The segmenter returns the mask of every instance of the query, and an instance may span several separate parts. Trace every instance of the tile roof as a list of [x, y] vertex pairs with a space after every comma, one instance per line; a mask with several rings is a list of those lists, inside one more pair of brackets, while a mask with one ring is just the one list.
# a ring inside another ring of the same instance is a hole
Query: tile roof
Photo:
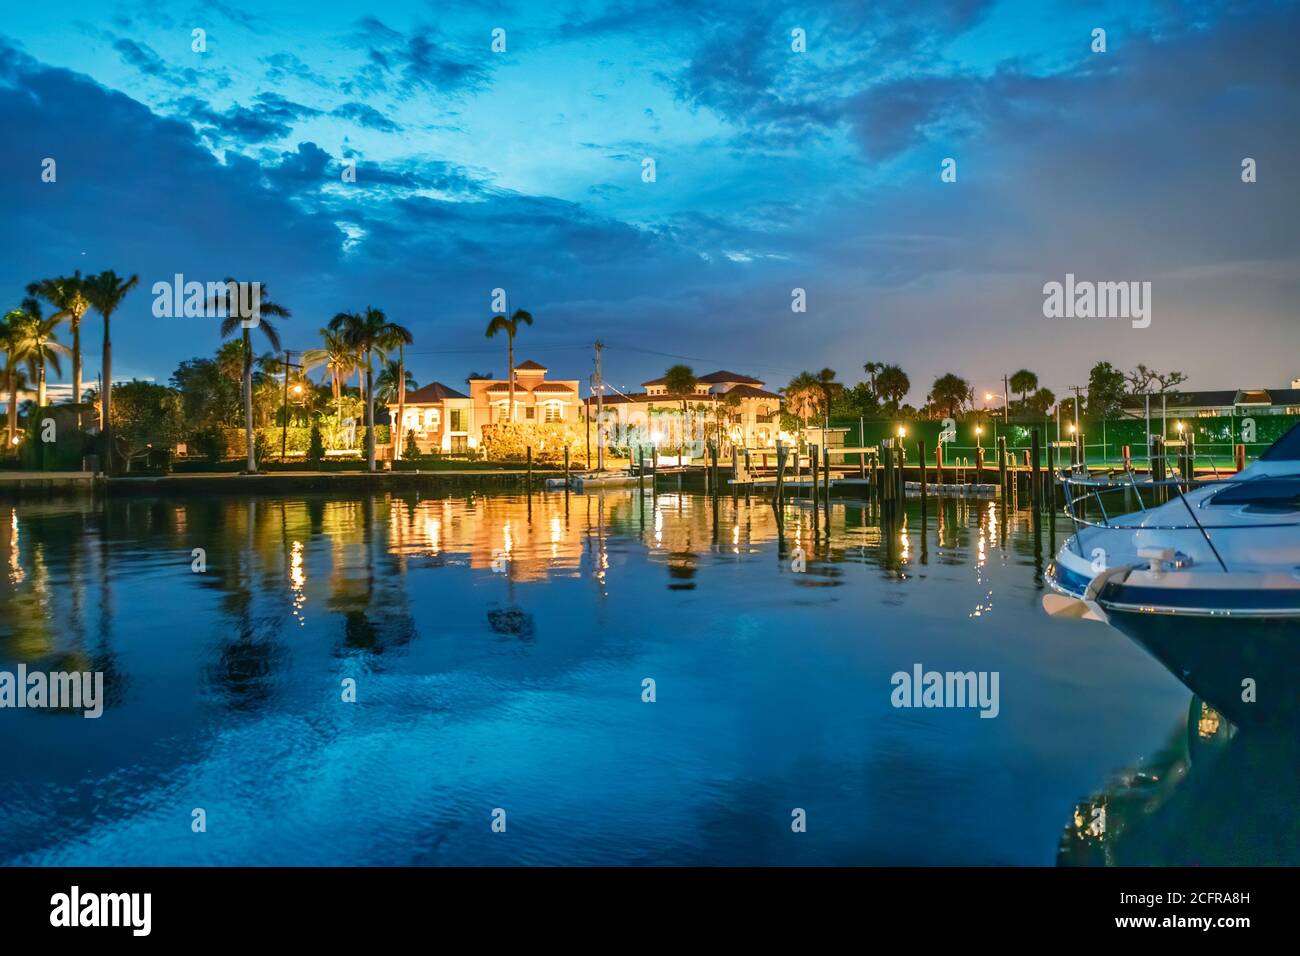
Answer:
[[516, 365], [514, 370], [535, 370], [546, 371], [547, 367], [535, 362], [531, 360], [527, 360]]
[[408, 392], [405, 400], [405, 404], [416, 404], [440, 402], [446, 399], [467, 399], [467, 396], [439, 382], [433, 382], [419, 389]]

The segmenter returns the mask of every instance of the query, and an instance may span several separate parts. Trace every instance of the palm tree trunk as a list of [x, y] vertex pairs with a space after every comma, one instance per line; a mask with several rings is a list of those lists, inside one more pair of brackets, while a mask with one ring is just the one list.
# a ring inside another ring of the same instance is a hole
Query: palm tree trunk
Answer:
[[80, 317], [74, 315], [71, 319], [72, 345], [72, 374], [74, 391], [73, 396], [73, 404], [80, 404], [82, 400], [82, 362], [80, 338]]
[[687, 413], [687, 407], [686, 402], [684, 399], [681, 403], [682, 412], [680, 428], [678, 466], [684, 465], [684, 447], [687, 427], [686, 423]]
[[376, 468], [375, 436], [374, 427], [374, 401], [370, 350], [366, 349], [365, 371], [367, 451], [368, 470], [374, 472]]
[[399, 343], [399, 379], [398, 384], [399, 392], [396, 436], [390, 435], [390, 441], [395, 441], [394, 460], [400, 460], [402, 456], [402, 438], [404, 423], [404, 400], [406, 390], [404, 368], [404, 344]]
[[243, 396], [244, 404], [247, 460], [247, 472], [252, 473], [257, 472], [257, 464], [255, 456], [255, 447], [253, 417], [252, 388], [252, 364], [251, 337], [246, 327], [243, 332], [244, 354]]
[[9, 361], [6, 368], [6, 383], [9, 396], [7, 435], [6, 449], [7, 453], [12, 453], [17, 426], [17, 379], [13, 362]]
[[46, 404], [47, 391], [46, 386], [46, 368], [44, 352], [44, 345], [42, 342], [41, 347], [41, 352], [38, 357], [38, 397], [37, 406], [41, 409], [45, 408]]
[[513, 334], [511, 331], [508, 336], [508, 421], [513, 422], [515, 418], [514, 387], [513, 346]]
[[101, 408], [101, 433], [103, 437], [104, 462], [101, 466], [106, 474], [112, 475], [114, 470], [114, 451], [112, 443], [111, 410], [112, 368], [112, 351], [110, 333], [111, 310], [103, 314], [104, 325], [101, 369], [102, 381]]

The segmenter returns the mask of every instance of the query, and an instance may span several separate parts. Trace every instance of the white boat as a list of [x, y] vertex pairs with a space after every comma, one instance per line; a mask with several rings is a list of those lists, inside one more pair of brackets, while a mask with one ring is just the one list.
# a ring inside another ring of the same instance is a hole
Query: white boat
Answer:
[[[1104, 621], [1138, 642], [1206, 701], [1238, 724], [1300, 714], [1300, 509], [1300, 425], [1295, 426], [1256, 461], [1231, 479], [1203, 482], [1151, 481], [1065, 478], [1067, 508], [1076, 528], [1048, 569], [1044, 607], [1051, 615]], [[1110, 516], [1106, 504], [1119, 493], [1136, 502], [1139, 510]], [[1083, 518], [1084, 503], [1093, 517]]]
[[[596, 472], [592, 473], [574, 473], [569, 475], [567, 488], [579, 494], [600, 488], [631, 485], [638, 483], [638, 476], [625, 472]], [[548, 478], [545, 485], [547, 490], [565, 490], [565, 478]]]

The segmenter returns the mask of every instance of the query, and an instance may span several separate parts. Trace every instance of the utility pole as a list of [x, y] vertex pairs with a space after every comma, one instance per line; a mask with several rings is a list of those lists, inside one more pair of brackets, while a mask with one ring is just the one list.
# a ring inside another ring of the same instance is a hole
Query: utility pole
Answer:
[[594, 363], [595, 369], [594, 374], [597, 402], [597, 472], [603, 472], [604, 466], [603, 398], [602, 357], [603, 343], [598, 340], [594, 344]]
[[291, 362], [292, 351], [286, 349], [284, 363], [284, 399], [282, 433], [282, 449], [281, 458], [283, 463], [287, 457], [287, 425], [289, 417], [289, 386], [290, 368], [302, 367]]

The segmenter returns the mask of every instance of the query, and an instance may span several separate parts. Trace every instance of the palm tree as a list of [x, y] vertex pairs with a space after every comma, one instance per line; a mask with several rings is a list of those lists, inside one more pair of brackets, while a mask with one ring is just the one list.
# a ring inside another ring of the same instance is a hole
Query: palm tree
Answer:
[[374, 425], [374, 400], [372, 355], [377, 354], [383, 359], [386, 352], [399, 345], [410, 344], [413, 340], [410, 332], [402, 326], [389, 322], [382, 311], [368, 306], [364, 314], [352, 313], [338, 313], [329, 323], [330, 330], [342, 335], [344, 342], [364, 355], [364, 363], [368, 468], [371, 472], [376, 471]]
[[906, 373], [897, 365], [885, 364], [878, 370], [876, 384], [879, 395], [895, 410], [911, 388], [910, 380]]
[[59, 320], [68, 319], [72, 336], [71, 356], [72, 360], [73, 404], [82, 403], [82, 357], [80, 335], [81, 320], [90, 306], [86, 293], [87, 283], [77, 270], [70, 276], [61, 276], [30, 283], [27, 287], [28, 294], [46, 299], [57, 311], [53, 318]]
[[484, 334], [489, 338], [495, 337], [498, 332], [505, 332], [508, 339], [508, 420], [513, 421], [515, 417], [514, 388], [515, 376], [513, 358], [513, 341], [518, 331], [520, 322], [531, 327], [534, 319], [529, 312], [518, 308], [509, 319], [502, 315], [496, 315], [490, 321]]
[[1020, 369], [1009, 377], [1009, 386], [1012, 391], [1020, 394], [1020, 403], [1022, 408], [1026, 407], [1028, 393], [1035, 391], [1038, 387], [1038, 376], [1028, 369]]
[[965, 380], [954, 374], [948, 373], [936, 379], [932, 387], [930, 398], [933, 405], [952, 417], [957, 417], [964, 405], [973, 397], [973, 390]]
[[389, 360], [380, 370], [376, 378], [375, 384], [377, 397], [388, 404], [392, 404], [395, 399], [401, 399], [401, 385], [404, 379], [405, 386], [408, 391], [418, 389], [420, 385], [409, 372], [405, 372], [400, 361]]
[[809, 372], [805, 371], [794, 377], [784, 390], [789, 411], [800, 420], [801, 428], [806, 426], [809, 415], [816, 413], [821, 390], [818, 378]]
[[22, 376], [19, 366], [28, 362], [31, 348], [30, 329], [30, 316], [20, 307], [5, 314], [0, 325], [0, 347], [5, 351], [5, 385], [9, 398], [6, 449], [11, 450], [16, 442], [18, 406], [17, 393], [22, 384]]
[[884, 363], [876, 362], [866, 362], [863, 367], [864, 371], [869, 377], [871, 395], [874, 400], [879, 401], [876, 380], [877, 376], [885, 367]]
[[103, 320], [103, 338], [101, 368], [102, 390], [100, 406], [102, 440], [104, 452], [104, 468], [110, 475], [114, 469], [111, 421], [112, 364], [111, 341], [111, 317], [129, 291], [138, 284], [138, 274], [132, 274], [128, 279], [122, 279], [113, 271], [108, 270], [88, 277], [84, 281], [83, 291], [92, 308], [99, 312]]
[[70, 354], [70, 350], [54, 338], [57, 326], [62, 320], [57, 316], [43, 317], [39, 302], [33, 299], [26, 299], [22, 307], [28, 317], [26, 325], [29, 348], [26, 358], [29, 374], [37, 380], [37, 408], [43, 408], [47, 405], [46, 376], [46, 364], [53, 366], [55, 373], [61, 376], [60, 356]]
[[210, 303], [225, 313], [220, 329], [220, 336], [225, 339], [240, 329], [243, 352], [243, 397], [247, 456], [246, 471], [254, 474], [257, 470], [254, 430], [253, 393], [253, 353], [249, 319], [253, 319], [274, 352], [281, 352], [280, 338], [274, 326], [267, 320], [267, 316], [289, 318], [291, 312], [268, 298], [265, 285], [261, 285], [259, 304], [254, 314], [242, 315], [243, 304], [239, 293], [240, 285], [235, 279], [227, 277], [221, 290]]
[[326, 328], [319, 331], [324, 344], [322, 348], [308, 350], [304, 353], [302, 361], [304, 374], [318, 367], [324, 367], [329, 375], [331, 390], [337, 413], [342, 418], [341, 401], [343, 382], [359, 364], [356, 360], [356, 350], [347, 344], [341, 334]]
[[698, 381], [691, 367], [682, 364], [678, 364], [669, 368], [665, 374], [664, 381], [666, 392], [670, 395], [676, 395], [680, 400], [682, 414], [681, 421], [681, 431], [679, 445], [679, 465], [684, 464], [684, 454], [685, 438], [687, 427], [687, 401], [694, 394]]
[[[821, 409], [825, 428], [829, 428], [829, 410], [835, 395], [842, 389], [842, 385], [834, 381], [836, 374], [832, 369], [824, 368], [815, 376], [821, 400]], [[825, 441], [825, 434], [822, 439]]]

